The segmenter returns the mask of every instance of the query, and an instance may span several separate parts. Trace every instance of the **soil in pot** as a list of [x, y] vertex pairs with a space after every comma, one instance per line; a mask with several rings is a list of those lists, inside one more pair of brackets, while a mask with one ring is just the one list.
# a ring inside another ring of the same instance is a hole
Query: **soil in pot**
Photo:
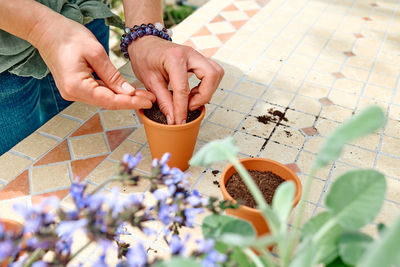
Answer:
[[[152, 120], [153, 121], [163, 124], [167, 124], [167, 120], [165, 115], [162, 113], [157, 104], [158, 103], [154, 103], [151, 109], [145, 109], [144, 112], [145, 116]], [[198, 109], [193, 111], [188, 111], [187, 119], [186, 121], [187, 123], [192, 121], [199, 117], [201, 113], [201, 111], [202, 110]]]
[[[254, 170], [247, 170], [259, 188], [268, 204], [271, 205], [273, 196], [275, 192], [279, 185], [285, 181], [284, 179], [277, 175], [269, 171], [265, 172]], [[242, 179], [237, 172], [226, 182], [226, 188], [228, 192], [232, 197], [234, 199], [239, 201], [241, 205], [244, 205], [252, 208], [256, 208], [256, 203], [253, 197]]]

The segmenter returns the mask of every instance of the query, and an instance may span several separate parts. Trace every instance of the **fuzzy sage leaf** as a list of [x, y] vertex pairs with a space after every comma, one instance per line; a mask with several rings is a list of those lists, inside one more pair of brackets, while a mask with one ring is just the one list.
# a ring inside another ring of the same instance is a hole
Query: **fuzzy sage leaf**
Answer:
[[281, 226], [285, 226], [280, 230], [286, 229], [286, 222], [292, 208], [295, 191], [295, 186], [293, 182], [284, 182], [278, 187], [273, 197], [272, 204], [272, 208], [278, 217], [280, 221]]
[[365, 109], [359, 114], [355, 116], [334, 131], [327, 139], [324, 144], [322, 148], [319, 152], [313, 164], [312, 169], [316, 170], [322, 168], [332, 161], [336, 159], [340, 154], [344, 145], [348, 143], [357, 138], [359, 138], [373, 132], [384, 125], [385, 121], [385, 115], [381, 108], [377, 106], [372, 106]]

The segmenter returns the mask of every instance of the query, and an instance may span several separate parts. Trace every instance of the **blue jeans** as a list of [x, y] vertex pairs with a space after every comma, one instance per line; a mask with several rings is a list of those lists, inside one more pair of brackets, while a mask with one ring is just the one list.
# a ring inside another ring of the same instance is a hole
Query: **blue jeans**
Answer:
[[[64, 109], [69, 106], [72, 102], [63, 99], [58, 90], [52, 75], [50, 74], [40, 80], [30, 77], [22, 77], [6, 72], [0, 73], [0, 156], [33, 132], [50, 119]], [[104, 19], [97, 19], [85, 26], [92, 32], [108, 52], [109, 27], [105, 25]]]

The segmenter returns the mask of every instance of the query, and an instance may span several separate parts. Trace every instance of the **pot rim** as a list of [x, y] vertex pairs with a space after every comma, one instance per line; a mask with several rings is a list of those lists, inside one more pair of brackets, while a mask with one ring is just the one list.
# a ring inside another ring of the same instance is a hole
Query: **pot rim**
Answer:
[[[293, 201], [293, 202], [292, 206], [295, 207], [299, 201], [302, 193], [302, 186], [300, 181], [297, 175], [290, 169], [286, 166], [282, 164], [279, 162], [266, 158], [260, 158], [258, 157], [254, 158], [246, 157], [248, 158], [243, 158], [239, 160], [241, 163], [251, 161], [261, 161], [271, 163], [291, 173], [294, 179], [293, 182], [295, 183], [296, 191]], [[228, 192], [225, 185], [224, 178], [229, 169], [234, 168], [236, 172], [237, 174], [237, 172], [233, 165], [234, 164], [229, 164], [224, 170], [221, 176], [220, 181], [220, 189], [223, 195], [224, 199], [232, 201], [235, 203], [237, 202]], [[252, 208], [244, 205], [240, 205], [240, 208], [250, 212], [256, 212], [261, 214], [261, 211], [255, 208]], [[284, 177], [280, 177], [282, 178], [286, 181], [291, 179], [285, 179]], [[232, 177], [230, 177], [225, 181], [227, 181]]]
[[171, 125], [158, 123], [148, 118], [144, 113], [144, 109], [139, 109], [138, 113], [141, 118], [143, 122], [143, 124], [147, 124], [160, 129], [176, 130], [180, 130], [190, 128], [195, 124], [196, 124], [200, 121], [202, 121], [205, 115], [205, 110], [206, 110], [205, 106], [202, 106], [198, 108], [202, 110], [199, 116], [194, 120], [188, 123], [183, 124], [179, 125]]

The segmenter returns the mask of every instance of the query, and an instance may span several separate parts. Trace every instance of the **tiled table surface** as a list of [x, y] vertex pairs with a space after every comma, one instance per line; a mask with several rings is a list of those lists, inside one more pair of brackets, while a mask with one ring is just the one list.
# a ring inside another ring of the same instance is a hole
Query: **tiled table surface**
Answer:
[[[375, 168], [386, 174], [388, 188], [383, 208], [375, 222], [390, 223], [400, 209], [400, 54], [400, 1], [331, 0], [258, 0], [212, 0], [174, 29], [174, 41], [191, 46], [222, 64], [226, 74], [213, 98], [207, 106], [207, 113], [199, 134], [197, 149], [209, 141], [232, 134], [241, 149], [241, 156], [258, 156], [271, 158], [289, 165], [303, 180], [310, 169], [311, 162], [324, 139], [338, 124], [369, 104], [379, 104], [388, 115], [388, 124], [377, 133], [346, 146], [341, 158], [316, 175], [307, 207], [308, 216], [323, 210], [326, 191], [338, 175], [353, 168]], [[94, 186], [113, 176], [124, 153], [142, 153], [144, 158], [137, 171], [144, 173], [149, 172], [151, 159], [143, 128], [133, 111], [109, 111], [79, 103], [74, 103], [8, 152], [0, 157], [0, 216], [18, 218], [11, 209], [13, 203], [20, 202], [30, 205], [37, 203], [45, 196], [56, 195], [67, 205], [69, 201], [68, 188], [76, 176]], [[219, 164], [207, 169], [190, 167], [192, 187], [207, 195], [221, 196], [213, 181], [220, 179], [210, 172], [215, 169], [222, 171], [225, 165]], [[271, 108], [285, 113], [288, 122], [263, 124], [257, 121], [256, 116], [267, 114]], [[120, 69], [124, 76], [139, 88], [144, 87], [135, 78], [128, 64]], [[147, 183], [134, 188], [121, 188], [122, 192], [145, 192]], [[374, 233], [374, 225], [368, 225], [365, 230]], [[191, 77], [190, 83], [193, 87], [197, 81]]]

